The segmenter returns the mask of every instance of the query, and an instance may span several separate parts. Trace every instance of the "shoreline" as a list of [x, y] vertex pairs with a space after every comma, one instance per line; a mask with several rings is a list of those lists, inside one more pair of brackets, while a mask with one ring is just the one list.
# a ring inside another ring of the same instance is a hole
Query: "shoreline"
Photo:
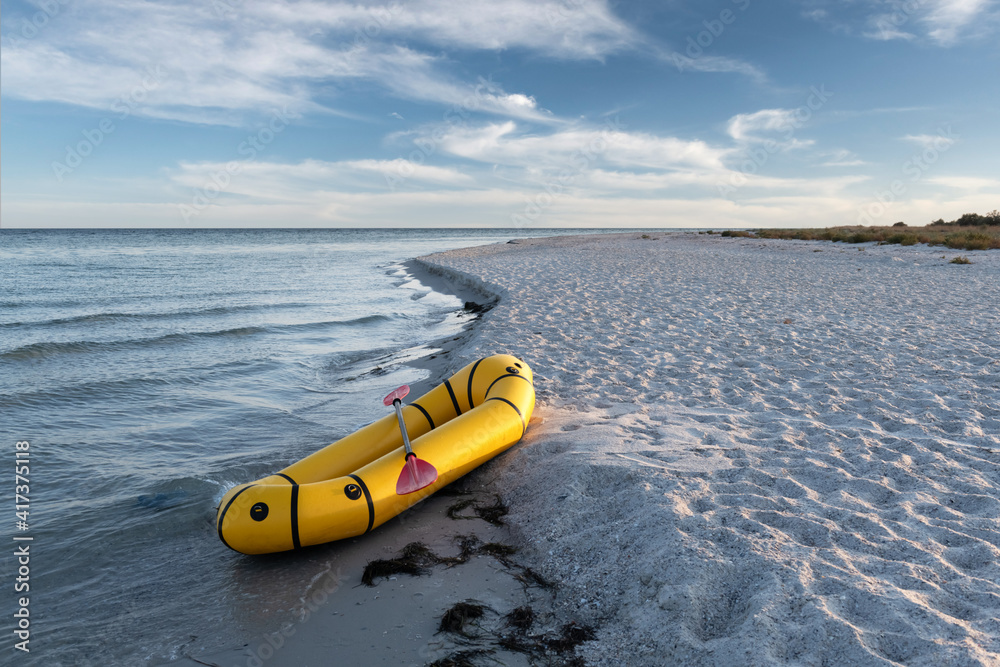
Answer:
[[[388, 666], [405, 665], [421, 666], [482, 650], [510, 665], [530, 665], [526, 654], [496, 648], [496, 638], [509, 631], [502, 618], [517, 608], [531, 607], [537, 615], [532, 631], [554, 636], [561, 625], [551, 612], [551, 594], [523, 575], [525, 566], [517, 553], [500, 559], [484, 554], [476, 555], [459, 565], [433, 565], [421, 576], [397, 575], [377, 580], [371, 589], [360, 582], [368, 562], [396, 557], [409, 543], [420, 543], [444, 558], [459, 556], [459, 540], [471, 537], [482, 543], [517, 547], [508, 525], [494, 525], [479, 518], [466, 507], [454, 513], [454, 508], [469, 503], [472, 508], [490, 504], [497, 496], [480, 478], [487, 463], [366, 535], [305, 549], [299, 557], [325, 560], [330, 568], [310, 581], [292, 618], [244, 645], [200, 654], [184, 653], [182, 657], [161, 664], [177, 667], [212, 666], [327, 665], [331, 650], [345, 663]], [[469, 362], [460, 353], [475, 335], [482, 316], [499, 303], [501, 296], [484, 284], [472, 284], [436, 271], [416, 258], [401, 263], [412, 278], [434, 291], [452, 295], [483, 310], [459, 332], [424, 344], [434, 351], [402, 364], [429, 373], [427, 378], [410, 384], [414, 396], [424, 394]], [[463, 636], [437, 632], [441, 616], [451, 605], [473, 599], [487, 607], [486, 631]]]

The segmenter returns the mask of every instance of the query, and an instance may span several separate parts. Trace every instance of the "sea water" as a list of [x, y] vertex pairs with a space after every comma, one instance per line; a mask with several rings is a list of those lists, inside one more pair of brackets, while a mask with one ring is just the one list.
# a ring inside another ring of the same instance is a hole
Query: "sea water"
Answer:
[[434, 292], [409, 275], [401, 262], [429, 252], [572, 230], [3, 230], [0, 234], [0, 451], [13, 464], [16, 442], [30, 443], [30, 485], [25, 526], [15, 524], [13, 472], [7, 476], [8, 517], [0, 525], [8, 553], [3, 559], [4, 653], [13, 651], [12, 616], [17, 610], [15, 545], [30, 545], [30, 654], [21, 655], [30, 664], [58, 665], [159, 664], [189, 650], [223, 647], [287, 616], [304, 584], [319, 574], [309, 556], [248, 558], [227, 550], [214, 528], [215, 506], [228, 488], [272, 473], [384, 414], [381, 398], [398, 385], [427, 378], [405, 362], [433, 353], [435, 342], [460, 332], [473, 318], [456, 296]]

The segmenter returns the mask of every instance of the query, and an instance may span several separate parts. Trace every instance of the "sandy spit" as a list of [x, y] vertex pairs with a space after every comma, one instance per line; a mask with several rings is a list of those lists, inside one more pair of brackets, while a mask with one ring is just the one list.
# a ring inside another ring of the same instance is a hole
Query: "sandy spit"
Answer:
[[455, 369], [475, 357], [502, 351], [521, 355], [534, 369], [539, 400], [535, 423], [522, 443], [473, 474], [507, 500], [514, 534], [543, 573], [561, 585], [556, 603], [565, 614], [598, 627], [597, 639], [577, 649], [590, 665], [1000, 665], [1000, 252], [971, 252], [972, 265], [949, 264], [955, 252], [933, 248], [714, 238], [679, 232], [537, 239], [453, 251], [417, 259], [423, 269], [501, 299], [454, 357]]

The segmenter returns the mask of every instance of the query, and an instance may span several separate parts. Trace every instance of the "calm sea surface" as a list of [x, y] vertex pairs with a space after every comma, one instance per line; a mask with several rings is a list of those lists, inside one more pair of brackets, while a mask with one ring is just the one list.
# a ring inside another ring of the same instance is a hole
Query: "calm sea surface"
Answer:
[[433, 352], [433, 342], [461, 330], [471, 322], [458, 298], [431, 291], [409, 276], [399, 262], [430, 252], [524, 237], [571, 233], [567, 230], [248, 230], [27, 231], [0, 231], [0, 450], [12, 464], [16, 441], [30, 441], [30, 513], [27, 532], [15, 529], [13, 475], [7, 478], [8, 517], [0, 525], [4, 542], [4, 654], [11, 650], [10, 620], [15, 610], [13, 535], [32, 536], [30, 570], [31, 651], [27, 663], [50, 665], [155, 664], [179, 655], [186, 645], [205, 649], [240, 639], [298, 601], [281, 599], [278, 590], [301, 591], [303, 579], [315, 576], [308, 559], [248, 559], [224, 548], [214, 530], [215, 507], [226, 489], [277, 470], [384, 414], [380, 398], [397, 385], [425, 378], [404, 362]]

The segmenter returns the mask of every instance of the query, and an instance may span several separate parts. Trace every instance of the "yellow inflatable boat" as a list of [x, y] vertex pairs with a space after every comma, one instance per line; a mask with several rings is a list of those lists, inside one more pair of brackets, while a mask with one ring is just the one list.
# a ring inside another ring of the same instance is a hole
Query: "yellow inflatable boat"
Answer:
[[274, 553], [365, 534], [521, 440], [535, 405], [532, 371], [526, 363], [511, 355], [496, 355], [471, 363], [446, 381], [401, 410], [415, 457], [437, 469], [437, 481], [415, 492], [397, 495], [397, 483], [408, 461], [396, 414], [390, 414], [271, 476], [232, 488], [221, 499], [216, 524], [220, 539], [230, 548], [248, 554]]

